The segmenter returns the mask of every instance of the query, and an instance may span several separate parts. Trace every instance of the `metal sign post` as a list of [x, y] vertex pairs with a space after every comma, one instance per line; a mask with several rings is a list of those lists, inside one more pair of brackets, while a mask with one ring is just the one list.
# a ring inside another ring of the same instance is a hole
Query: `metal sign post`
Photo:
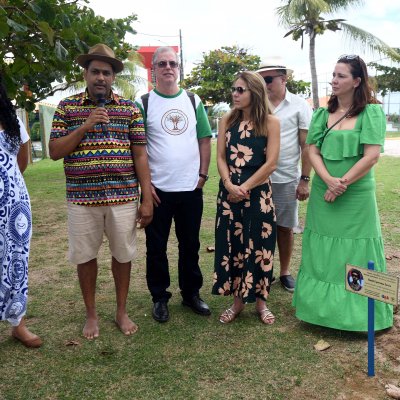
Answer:
[[[375, 331], [374, 327], [375, 319], [374, 306], [375, 300], [369, 296], [368, 301], [368, 376], [372, 377], [375, 376], [374, 353], [374, 347]], [[374, 262], [369, 260], [368, 265], [368, 270], [374, 270]]]

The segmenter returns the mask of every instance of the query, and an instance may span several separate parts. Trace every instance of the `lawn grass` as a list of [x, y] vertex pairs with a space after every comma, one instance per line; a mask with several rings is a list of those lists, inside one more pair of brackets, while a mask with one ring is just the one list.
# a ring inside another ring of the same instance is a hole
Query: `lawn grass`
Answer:
[[390, 132], [386, 132], [386, 138], [400, 138], [400, 131], [388, 131]]
[[[33, 215], [33, 234], [30, 263], [30, 291], [27, 324], [44, 339], [44, 346], [38, 350], [25, 349], [9, 337], [9, 327], [4, 322], [0, 326], [0, 358], [1, 362], [0, 399], [254, 399], [289, 400], [316, 399], [325, 400], [336, 399], [350, 387], [349, 378], [356, 379], [355, 392], [361, 395], [366, 388], [373, 397], [344, 397], [352, 400], [370, 398], [376, 400], [385, 399], [383, 384], [399, 376], [393, 369], [394, 361], [387, 357], [378, 337], [377, 350], [380, 355], [376, 366], [377, 378], [366, 378], [366, 336], [321, 328], [302, 323], [295, 318], [291, 304], [291, 295], [277, 285], [273, 286], [268, 304], [278, 318], [273, 326], [262, 326], [250, 305], [234, 324], [223, 325], [218, 322], [218, 314], [231, 303], [231, 299], [211, 295], [213, 256], [206, 248], [214, 244], [214, 222], [218, 175], [214, 161], [210, 169], [210, 178], [205, 189], [205, 206], [201, 237], [200, 261], [204, 277], [202, 296], [212, 310], [212, 317], [199, 317], [181, 306], [177, 277], [177, 245], [173, 233], [169, 247], [172, 298], [170, 302], [171, 320], [165, 324], [156, 323], [151, 316], [151, 300], [145, 282], [144, 232], [139, 233], [139, 253], [133, 270], [128, 307], [129, 312], [139, 327], [138, 333], [130, 337], [123, 336], [114, 325], [115, 294], [110, 267], [110, 255], [106, 246], [100, 251], [97, 298], [100, 321], [100, 338], [89, 342], [80, 336], [84, 319], [84, 308], [74, 267], [66, 259], [67, 246], [65, 187], [62, 163], [45, 160], [28, 167], [25, 176], [31, 198]], [[400, 242], [399, 216], [400, 208], [400, 158], [382, 157], [376, 170], [378, 202], [387, 253], [395, 253]], [[300, 258], [301, 235], [296, 235], [292, 271], [296, 276]], [[332, 345], [328, 351], [318, 353], [312, 347], [321, 337]], [[387, 267], [398, 274], [398, 259], [392, 258]], [[300, 219], [304, 222], [305, 204], [301, 204]], [[275, 265], [279, 270], [279, 256]]]

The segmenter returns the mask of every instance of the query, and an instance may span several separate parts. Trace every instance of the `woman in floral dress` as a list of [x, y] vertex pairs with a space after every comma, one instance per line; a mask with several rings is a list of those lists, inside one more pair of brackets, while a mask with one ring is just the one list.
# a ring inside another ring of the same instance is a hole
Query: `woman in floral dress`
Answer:
[[278, 119], [272, 115], [269, 109], [266, 85], [259, 74], [246, 71], [239, 74], [232, 88], [233, 108], [220, 122], [217, 146], [217, 165], [221, 177], [217, 202], [215, 269], [212, 293], [225, 296], [233, 294], [234, 298], [233, 305], [221, 314], [219, 320], [223, 323], [232, 322], [244, 308], [245, 303], [256, 303], [256, 309], [263, 323], [272, 324], [276, 318], [266, 306], [266, 302], [270, 289], [276, 234], [276, 226], [274, 208], [271, 195], [270, 175], [275, 170], [279, 154], [280, 138], [280, 128]]
[[42, 341], [38, 336], [30, 332], [25, 325], [24, 316], [26, 312], [28, 285], [28, 262], [31, 233], [31, 214], [29, 197], [22, 174], [28, 163], [29, 148], [27, 144], [29, 137], [21, 121], [17, 119], [12, 103], [8, 98], [1, 81], [0, 74], [0, 269], [0, 320], [7, 320], [13, 326], [11, 335], [28, 347], [41, 347]]

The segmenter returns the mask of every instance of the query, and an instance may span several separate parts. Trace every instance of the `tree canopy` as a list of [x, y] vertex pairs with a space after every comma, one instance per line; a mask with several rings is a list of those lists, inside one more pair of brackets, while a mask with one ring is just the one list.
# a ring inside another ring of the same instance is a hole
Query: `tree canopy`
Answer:
[[[135, 14], [119, 19], [106, 19], [100, 16], [96, 16], [93, 10], [86, 6], [87, 0], [47, 0], [0, 0], [0, 71], [7, 89], [9, 97], [14, 99], [19, 107], [29, 110], [34, 109], [34, 103], [51, 95], [57, 90], [64, 90], [82, 79], [82, 71], [75, 61], [76, 56], [87, 52], [88, 48], [97, 43], [105, 43], [115, 51], [117, 57], [124, 60], [133, 47], [124, 41], [127, 32], [136, 34], [131, 25], [137, 18]], [[63, 83], [58, 85], [54, 88], [54, 82]]]
[[358, 42], [361, 48], [366, 48], [374, 52], [384, 54], [395, 60], [400, 60], [400, 55], [391, 47], [375, 36], [368, 32], [347, 23], [345, 19], [325, 19], [323, 15], [328, 14], [332, 14], [341, 11], [345, 11], [351, 7], [362, 6], [364, 2], [363, 0], [283, 0], [283, 5], [277, 8], [277, 14], [282, 25], [290, 30], [286, 33], [285, 37], [290, 36], [296, 41], [301, 38], [301, 45], [303, 48], [303, 43], [304, 35], [308, 35], [310, 40], [309, 49], [309, 57], [312, 81], [312, 91], [314, 107], [315, 109], [319, 107], [317, 74], [316, 70], [315, 47], [315, 42], [317, 35], [322, 35], [328, 30], [335, 32], [341, 31], [354, 42]]
[[[247, 49], [236, 46], [232, 46], [210, 51], [209, 53], [203, 53], [203, 60], [199, 63], [193, 69], [188, 77], [182, 81], [182, 86], [198, 94], [204, 101], [214, 105], [221, 103], [226, 103], [231, 104], [232, 97], [231, 92], [232, 85], [236, 76], [240, 71], [247, 70], [254, 71], [258, 69], [260, 62], [260, 57], [256, 55], [250, 55]], [[289, 91], [296, 94], [301, 93], [306, 95], [310, 95], [310, 83], [301, 80], [299, 81], [294, 80], [293, 76], [289, 76], [287, 83], [287, 87]]]
[[376, 90], [384, 96], [389, 92], [400, 92], [400, 68], [392, 67], [382, 65], [373, 62], [368, 64], [369, 66], [374, 68], [379, 74], [375, 76], [376, 86], [377, 86]]
[[206, 102], [213, 104], [221, 102], [231, 103], [231, 87], [237, 73], [243, 70], [255, 70], [259, 67], [260, 60], [259, 56], [249, 54], [247, 49], [236, 46], [228, 47], [227, 46], [217, 50], [213, 50], [208, 53], [203, 53], [203, 60], [193, 68], [189, 76], [182, 81], [182, 86], [196, 93]]
[[287, 80], [287, 84], [286, 86], [288, 90], [292, 93], [297, 94], [302, 94], [306, 96], [306, 97], [310, 97], [311, 94], [310, 83], [302, 80], [297, 81], [295, 80], [293, 75], [289, 75]]

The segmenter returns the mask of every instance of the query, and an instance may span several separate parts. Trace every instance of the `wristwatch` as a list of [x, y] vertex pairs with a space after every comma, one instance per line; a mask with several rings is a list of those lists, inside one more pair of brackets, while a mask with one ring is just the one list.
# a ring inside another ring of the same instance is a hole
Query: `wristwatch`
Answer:
[[206, 182], [209, 178], [209, 176], [205, 174], [199, 173], [199, 176], [205, 180]]
[[305, 181], [308, 182], [310, 181], [310, 176], [302, 175], [301, 175], [300, 179]]

